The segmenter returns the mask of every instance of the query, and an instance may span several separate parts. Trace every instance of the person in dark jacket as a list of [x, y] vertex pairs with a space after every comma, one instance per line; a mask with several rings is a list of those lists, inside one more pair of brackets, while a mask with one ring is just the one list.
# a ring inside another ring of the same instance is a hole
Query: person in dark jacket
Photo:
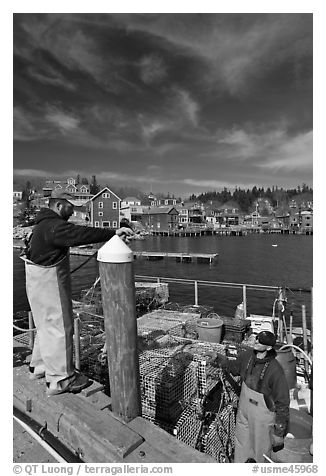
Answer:
[[44, 208], [37, 214], [33, 231], [26, 250], [25, 262], [26, 284], [27, 295], [37, 331], [30, 366], [30, 379], [37, 379], [46, 376], [47, 392], [48, 396], [69, 392], [77, 393], [90, 384], [89, 378], [75, 370], [73, 362], [73, 318], [71, 284], [69, 258], [69, 247], [107, 241], [116, 234], [126, 242], [133, 233], [129, 228], [120, 228], [116, 230], [95, 228], [76, 225], [68, 221], [74, 210], [76, 203], [69, 193], [53, 191], [49, 202], [49, 209]]
[[265, 462], [264, 454], [269, 458], [272, 450], [277, 451], [283, 448], [289, 420], [289, 409], [290, 401], [288, 384], [282, 367], [275, 358], [277, 354], [274, 348], [276, 341], [275, 335], [268, 331], [262, 331], [257, 335], [254, 348], [240, 354], [236, 360], [230, 360], [219, 354], [217, 358], [219, 365], [225, 370], [231, 373], [243, 377], [236, 422], [234, 462], [244, 463], [250, 461], [261, 463]]

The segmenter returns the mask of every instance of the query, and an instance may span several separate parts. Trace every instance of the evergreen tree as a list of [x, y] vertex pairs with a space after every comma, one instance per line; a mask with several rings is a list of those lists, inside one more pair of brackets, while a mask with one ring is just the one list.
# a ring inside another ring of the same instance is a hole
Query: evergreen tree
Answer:
[[90, 186], [90, 192], [92, 195], [96, 195], [100, 190], [100, 187], [97, 182], [95, 174], [94, 176], [93, 174], [92, 179]]
[[25, 187], [22, 193], [22, 201], [25, 202], [25, 208], [29, 208], [30, 207], [31, 189], [31, 185], [30, 181], [27, 181], [25, 185]]

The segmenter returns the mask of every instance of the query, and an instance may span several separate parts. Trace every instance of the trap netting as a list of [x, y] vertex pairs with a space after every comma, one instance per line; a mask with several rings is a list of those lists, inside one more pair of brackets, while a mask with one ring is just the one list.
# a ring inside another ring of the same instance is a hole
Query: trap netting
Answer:
[[[136, 308], [136, 313], [137, 317], [154, 309], [161, 307], [167, 303], [169, 299], [169, 291], [167, 283], [153, 283], [135, 282]], [[90, 288], [81, 291], [81, 297], [80, 301], [76, 301], [76, 305], [80, 306], [80, 310], [88, 314], [96, 316], [96, 315], [103, 316], [103, 312], [100, 277], [98, 277]]]
[[[143, 315], [137, 319], [137, 330], [141, 394], [142, 416], [170, 433], [188, 445], [212, 456], [218, 461], [231, 461], [234, 447], [234, 426], [237, 397], [231, 385], [224, 378], [223, 371], [215, 365], [211, 355], [218, 353], [226, 355], [226, 347], [222, 344], [197, 341], [196, 325], [200, 316], [195, 312], [183, 312], [179, 307], [178, 310], [158, 309]], [[84, 295], [84, 302], [74, 304], [74, 312], [78, 322], [78, 331], [75, 335], [75, 347], [81, 371], [104, 386], [105, 393], [110, 394], [108, 359], [104, 350], [106, 339], [98, 283]]]
[[[229, 383], [224, 378], [223, 371], [212, 362], [212, 356], [217, 352], [225, 355], [225, 348], [223, 344], [204, 342], [182, 336], [192, 334], [198, 319], [198, 314], [159, 309], [137, 318], [137, 325], [142, 416], [170, 433], [188, 445], [212, 456], [218, 461], [231, 461], [234, 444], [234, 426], [237, 397]], [[80, 354], [81, 370], [92, 378], [103, 384], [106, 394], [110, 394], [109, 374], [107, 357], [103, 350], [105, 342], [104, 319], [98, 315], [91, 316], [79, 311], [80, 325]]]

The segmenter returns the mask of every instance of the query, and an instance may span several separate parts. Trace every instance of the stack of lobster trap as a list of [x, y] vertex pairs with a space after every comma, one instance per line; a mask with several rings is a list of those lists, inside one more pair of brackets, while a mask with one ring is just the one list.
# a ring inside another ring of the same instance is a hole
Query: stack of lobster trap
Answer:
[[225, 346], [221, 344], [204, 342], [189, 338], [195, 328], [198, 318], [198, 314], [176, 312], [160, 310], [143, 316], [138, 321], [138, 335], [141, 340], [146, 339], [149, 346], [140, 353], [140, 372], [142, 407], [142, 416], [152, 421], [188, 445], [212, 456], [219, 462], [228, 462], [232, 460], [234, 445], [235, 417], [238, 397], [229, 382], [224, 379], [224, 374], [212, 361], [212, 357], [216, 352], [225, 354]]
[[[138, 318], [137, 323], [142, 416], [167, 431], [186, 444], [214, 457], [218, 462], [227, 462], [233, 459], [235, 416], [237, 402], [237, 395], [219, 367], [214, 362], [214, 356], [217, 352], [225, 355], [227, 350], [225, 345], [197, 340], [197, 322], [200, 317], [197, 313], [157, 309]], [[107, 356], [102, 353], [105, 342], [104, 319], [98, 315], [91, 315], [81, 311], [79, 315], [81, 321], [80, 332], [80, 351], [81, 370], [104, 385], [106, 393], [110, 394]]]

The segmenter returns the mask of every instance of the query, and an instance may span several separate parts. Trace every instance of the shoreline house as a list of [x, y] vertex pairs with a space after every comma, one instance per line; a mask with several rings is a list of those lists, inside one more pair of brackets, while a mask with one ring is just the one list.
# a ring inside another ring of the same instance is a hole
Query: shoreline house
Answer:
[[142, 205], [141, 200], [135, 197], [126, 197], [121, 201], [120, 210], [120, 217], [128, 219], [131, 222], [141, 222], [142, 217], [143, 213], [143, 209]]
[[119, 226], [121, 217], [120, 212], [120, 207], [121, 199], [113, 192], [107, 187], [104, 188], [90, 199], [90, 225], [94, 227], [101, 228], [105, 228], [105, 227], [117, 229]]
[[19, 201], [22, 200], [23, 192], [22, 190], [14, 190], [13, 193], [13, 197], [14, 201], [17, 200]]
[[179, 214], [178, 221], [178, 227], [181, 228], [185, 228], [188, 226], [189, 222], [189, 213], [188, 208], [183, 204], [185, 203], [180, 203], [182, 204], [177, 204], [175, 207]]
[[59, 190], [67, 192], [73, 195], [75, 199], [79, 202], [80, 205], [83, 205], [90, 201], [93, 196], [90, 192], [90, 186], [87, 184], [76, 184], [76, 180], [73, 178], [69, 178], [65, 181], [53, 180], [47, 180], [42, 190], [43, 192], [43, 196], [47, 198], [50, 197], [53, 190]]
[[222, 207], [222, 203], [216, 200], [211, 200], [205, 204], [205, 213], [204, 217], [208, 225], [209, 225], [215, 229], [216, 228], [220, 228], [220, 224], [218, 223], [217, 216], [218, 212]]
[[308, 202], [292, 200], [289, 205], [290, 211], [290, 229], [293, 230], [312, 231], [313, 227], [313, 205], [312, 201], [306, 201]]
[[174, 197], [167, 196], [167, 197], [158, 198], [154, 196], [149, 196], [149, 205], [153, 207], [172, 206], [176, 206], [177, 204], [178, 203], [176, 198]]
[[239, 205], [234, 200], [230, 200], [222, 205], [216, 212], [216, 222], [219, 226], [223, 228], [233, 226], [237, 226], [241, 224], [244, 215], [241, 211]]
[[192, 201], [186, 201], [184, 202], [184, 206], [188, 211], [188, 226], [197, 225], [201, 225], [206, 224], [205, 215], [205, 209], [203, 203], [196, 202]]
[[155, 231], [165, 231], [174, 230], [178, 229], [179, 218], [179, 214], [176, 208], [171, 206], [169, 207], [143, 207], [143, 211], [142, 222], [143, 226], [150, 230]]
[[301, 229], [305, 231], [312, 230], [313, 228], [313, 214], [312, 210], [302, 210], [301, 212], [301, 216], [300, 225]]

